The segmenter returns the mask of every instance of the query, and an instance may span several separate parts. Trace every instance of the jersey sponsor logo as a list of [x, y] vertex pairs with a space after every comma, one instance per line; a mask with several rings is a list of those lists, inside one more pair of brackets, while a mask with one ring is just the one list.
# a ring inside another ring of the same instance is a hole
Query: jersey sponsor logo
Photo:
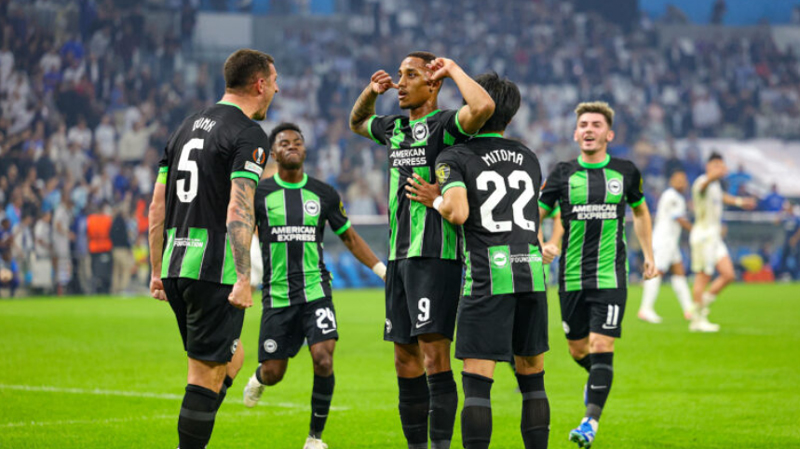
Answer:
[[271, 229], [271, 234], [275, 242], [288, 242], [297, 241], [312, 242], [316, 241], [316, 227], [310, 226], [278, 226]]
[[493, 264], [500, 268], [501, 268], [505, 267], [508, 263], [509, 259], [507, 255], [504, 253], [496, 253], [492, 258]]
[[185, 247], [200, 248], [204, 247], [204, 243], [201, 239], [183, 238], [176, 238], [174, 241], [174, 247]]
[[304, 203], [304, 211], [309, 215], [314, 216], [318, 216], [320, 213], [320, 203], [315, 200], [309, 200]]
[[542, 261], [542, 257], [534, 254], [513, 254], [509, 257], [512, 264], [517, 263], [523, 263], [540, 262]]
[[260, 177], [261, 176], [263, 172], [263, 168], [257, 164], [250, 161], [246, 161], [245, 164], [244, 168], [247, 170], [252, 172], [256, 174]]
[[426, 122], [419, 122], [413, 125], [412, 131], [412, 135], [416, 142], [419, 142], [427, 140], [429, 133], [429, 129]]
[[438, 163], [435, 169], [436, 176], [439, 184], [441, 185], [445, 183], [449, 178], [451, 170], [448, 164], [444, 163]]
[[623, 187], [622, 182], [616, 178], [612, 178], [607, 181], [607, 191], [614, 195], [618, 195], [622, 193]]
[[265, 150], [261, 147], [258, 147], [258, 148], [254, 150], [252, 155], [253, 159], [257, 164], [262, 165], [266, 162], [266, 154]]
[[427, 165], [426, 148], [422, 147], [421, 148], [399, 149], [392, 150], [389, 157], [392, 161], [392, 167], [409, 166], [418, 166]]
[[344, 205], [342, 201], [340, 201], [339, 206], [339, 210], [340, 212], [343, 217], [347, 217], [347, 213], [345, 209]]
[[239, 339], [235, 339], [232, 344], [230, 349], [232, 355], [235, 354], [236, 350], [238, 347], [239, 343]]
[[263, 345], [264, 349], [267, 353], [273, 353], [277, 350], [278, 346], [276, 341], [272, 339], [267, 339], [264, 343]]
[[587, 205], [573, 205], [572, 212], [576, 214], [576, 220], [606, 220], [617, 219], [617, 204], [589, 204]]

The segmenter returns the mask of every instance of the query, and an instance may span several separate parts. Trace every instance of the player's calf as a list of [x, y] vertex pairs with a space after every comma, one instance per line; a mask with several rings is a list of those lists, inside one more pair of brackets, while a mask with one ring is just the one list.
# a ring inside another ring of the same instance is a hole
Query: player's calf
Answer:
[[429, 375], [428, 379], [430, 394], [430, 429], [431, 449], [449, 449], [452, 437], [458, 403], [458, 399], [457, 386], [454, 380], [452, 371], [448, 370], [440, 373]]
[[213, 430], [216, 412], [218, 407], [218, 394], [206, 388], [196, 385], [189, 384], [186, 388], [178, 422], [179, 447], [183, 449], [204, 449], [210, 438]]
[[487, 377], [463, 371], [462, 383], [465, 397], [461, 415], [462, 439], [465, 449], [488, 449], [491, 438], [492, 428], [492, 417], [490, 393], [493, 380]]
[[548, 444], [550, 419], [550, 408], [544, 385], [544, 371], [528, 375], [516, 374], [517, 379], [523, 399], [522, 406], [521, 431], [526, 449], [538, 449], [547, 448]]
[[399, 395], [399, 412], [403, 431], [408, 444], [408, 449], [427, 449], [428, 445], [428, 419], [430, 403], [430, 394], [427, 380], [427, 376], [424, 374], [418, 377], [412, 378], [398, 377]]

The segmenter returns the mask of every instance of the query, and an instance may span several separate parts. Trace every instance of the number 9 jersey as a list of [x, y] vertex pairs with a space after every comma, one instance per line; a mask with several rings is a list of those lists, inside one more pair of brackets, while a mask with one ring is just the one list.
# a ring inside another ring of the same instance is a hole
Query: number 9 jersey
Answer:
[[520, 143], [493, 133], [478, 135], [466, 143], [451, 147], [437, 158], [435, 170], [442, 194], [454, 187], [466, 188], [470, 214], [463, 226], [464, 239], [463, 243], [464, 261], [466, 270], [463, 291], [463, 296], [482, 296], [545, 291], [544, 269], [538, 238], [539, 213], [537, 203], [542, 176], [538, 159], [532, 151]]
[[166, 210], [161, 278], [185, 278], [231, 285], [236, 282], [236, 273], [226, 225], [232, 179], [247, 178], [258, 184], [269, 153], [267, 136], [260, 126], [248, 117], [236, 106], [230, 103], [221, 102], [187, 118], [170, 138], [159, 164], [158, 182], [166, 184]]

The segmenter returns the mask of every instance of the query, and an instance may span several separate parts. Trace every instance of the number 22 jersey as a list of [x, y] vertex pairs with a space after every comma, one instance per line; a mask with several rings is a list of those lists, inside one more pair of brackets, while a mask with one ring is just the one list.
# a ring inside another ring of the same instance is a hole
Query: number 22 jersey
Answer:
[[537, 232], [539, 219], [537, 200], [542, 177], [538, 157], [523, 144], [503, 138], [500, 134], [479, 134], [468, 142], [451, 147], [437, 158], [436, 173], [442, 194], [455, 187], [467, 189], [469, 216], [463, 226], [464, 238], [464, 261], [466, 269], [463, 291], [463, 296], [482, 296], [545, 291], [544, 270]]
[[238, 178], [247, 178], [257, 185], [267, 159], [268, 138], [260, 126], [248, 117], [234, 104], [221, 102], [187, 118], [170, 138], [159, 164], [158, 182], [166, 184], [166, 210], [161, 278], [187, 278], [231, 285], [236, 281], [235, 267], [226, 225], [232, 180]]

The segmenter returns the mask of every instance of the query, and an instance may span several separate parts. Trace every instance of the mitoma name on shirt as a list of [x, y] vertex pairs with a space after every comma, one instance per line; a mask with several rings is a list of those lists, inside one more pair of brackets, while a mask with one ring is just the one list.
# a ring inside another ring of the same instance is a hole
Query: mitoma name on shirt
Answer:
[[523, 154], [519, 152], [502, 149], [499, 149], [488, 152], [488, 153], [480, 158], [485, 162], [487, 166], [491, 166], [493, 164], [501, 162], [511, 162], [519, 165], [523, 165]]
[[617, 218], [617, 205], [613, 204], [591, 204], [587, 205], [574, 205], [571, 211], [577, 215], [576, 220], [591, 220], [600, 219], [604, 220], [615, 219]]
[[278, 227], [273, 227], [271, 231], [274, 241], [281, 242], [288, 242], [297, 241], [312, 242], [316, 241], [316, 227], [310, 226], [280, 226]]
[[392, 160], [392, 167], [411, 166], [420, 166], [427, 165], [426, 148], [424, 147], [418, 147], [420, 148], [400, 149], [393, 149], [388, 157]]

